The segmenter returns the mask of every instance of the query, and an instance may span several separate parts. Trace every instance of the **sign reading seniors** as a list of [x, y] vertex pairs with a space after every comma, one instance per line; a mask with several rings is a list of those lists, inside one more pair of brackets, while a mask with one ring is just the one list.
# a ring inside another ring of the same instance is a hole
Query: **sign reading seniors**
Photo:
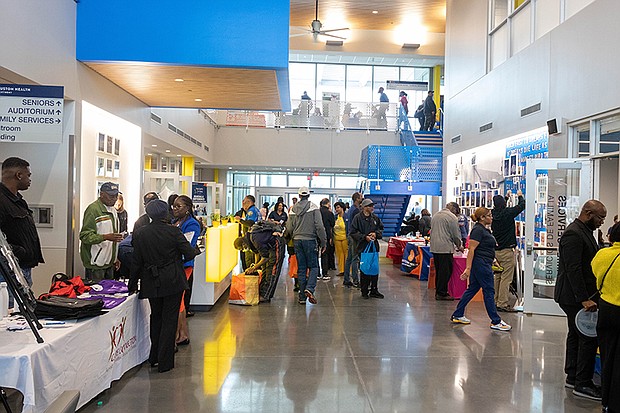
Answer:
[[62, 143], [62, 128], [64, 87], [57, 86], [22, 85], [12, 84], [0, 84], [0, 142], [33, 143]]

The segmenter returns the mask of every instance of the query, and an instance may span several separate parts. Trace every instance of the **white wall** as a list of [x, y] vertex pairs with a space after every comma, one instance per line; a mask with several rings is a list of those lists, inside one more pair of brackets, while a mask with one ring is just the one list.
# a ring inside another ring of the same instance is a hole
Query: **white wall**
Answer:
[[213, 159], [217, 166], [235, 165], [240, 168], [246, 166], [332, 168], [358, 169], [362, 149], [369, 145], [400, 145], [399, 138], [394, 132], [372, 131], [368, 134], [364, 131], [343, 131], [339, 133], [329, 130], [312, 130], [308, 132], [304, 129], [277, 129], [251, 128], [246, 131], [245, 128], [223, 127], [218, 130], [215, 139]]

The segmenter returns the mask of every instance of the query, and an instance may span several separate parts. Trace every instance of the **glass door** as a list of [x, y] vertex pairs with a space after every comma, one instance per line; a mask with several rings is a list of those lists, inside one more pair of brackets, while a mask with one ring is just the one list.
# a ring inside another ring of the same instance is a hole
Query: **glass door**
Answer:
[[558, 269], [558, 251], [559, 241], [566, 227], [579, 215], [582, 205], [592, 197], [591, 163], [587, 159], [527, 159], [526, 170], [525, 249], [524, 300], [524, 312], [529, 313], [552, 315], [565, 315], [553, 299]]

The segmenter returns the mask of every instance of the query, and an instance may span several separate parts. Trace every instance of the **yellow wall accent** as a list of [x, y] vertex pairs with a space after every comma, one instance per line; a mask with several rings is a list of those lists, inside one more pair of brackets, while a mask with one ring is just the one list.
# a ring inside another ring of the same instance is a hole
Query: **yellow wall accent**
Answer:
[[152, 156], [147, 155], [146, 157], [145, 155], [144, 166], [144, 170], [147, 171], [151, 171], [152, 165]]
[[514, 8], [515, 10], [522, 5], [525, 1], [526, 0], [515, 0]]
[[[182, 156], [182, 166], [181, 175], [185, 177], [191, 177], [193, 182], [194, 172], [194, 158], [190, 157]], [[185, 181], [181, 181], [181, 187], [182, 193], [187, 195], [192, 196], [191, 191], [191, 184]]]
[[219, 181], [219, 170], [220, 169], [216, 168], [213, 170], [214, 178], [214, 182], [218, 183]]
[[433, 67], [433, 86], [432, 90], [434, 90], [434, 100], [437, 107], [436, 120], [439, 119], [440, 97], [441, 93], [440, 89], [441, 79], [441, 67], [442, 66], [438, 65]]

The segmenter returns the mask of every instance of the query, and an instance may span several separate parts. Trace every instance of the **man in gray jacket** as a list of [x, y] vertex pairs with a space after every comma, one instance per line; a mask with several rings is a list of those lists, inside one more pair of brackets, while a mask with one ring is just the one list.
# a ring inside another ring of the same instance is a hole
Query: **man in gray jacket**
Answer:
[[449, 202], [444, 209], [433, 215], [431, 225], [431, 231], [430, 248], [434, 261], [436, 273], [436, 300], [454, 300], [454, 298], [448, 294], [448, 283], [452, 273], [453, 267], [453, 253], [455, 248], [461, 251], [463, 250], [457, 216], [460, 214], [460, 207], [454, 202]]
[[[326, 246], [326, 233], [323, 225], [322, 218], [319, 208], [309, 200], [310, 192], [308, 187], [301, 187], [298, 192], [301, 199], [291, 209], [284, 234], [285, 239], [293, 239], [295, 252], [298, 264], [298, 270], [297, 274], [299, 285], [299, 304], [306, 304], [306, 299], [313, 304], [318, 303], [314, 295], [319, 269], [317, 239], [319, 240], [321, 252], [325, 252]], [[306, 269], [310, 270], [308, 276]]]

